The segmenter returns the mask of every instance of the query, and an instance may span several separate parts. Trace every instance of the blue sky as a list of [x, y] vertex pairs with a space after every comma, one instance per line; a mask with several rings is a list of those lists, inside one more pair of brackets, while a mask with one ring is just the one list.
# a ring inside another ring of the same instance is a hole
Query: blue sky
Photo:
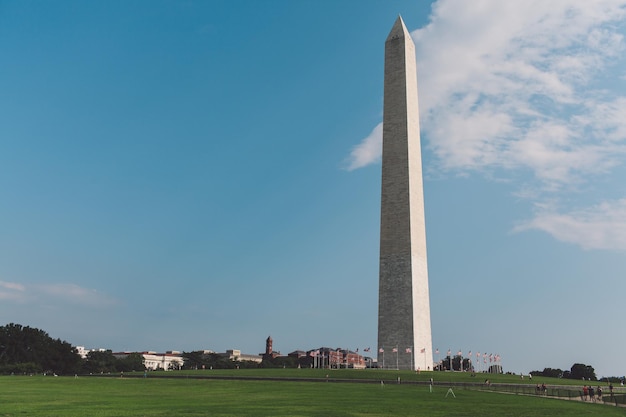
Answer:
[[61, 1], [0, 1], [0, 322], [34, 326], [75, 345], [116, 350], [153, 350], [240, 349], [247, 353], [260, 353], [269, 334], [280, 352], [324, 346], [355, 348], [376, 347], [383, 70], [384, 39], [400, 13], [416, 42], [424, 171], [433, 348], [500, 354], [505, 371], [523, 372], [550, 367], [566, 369], [577, 362], [593, 365], [599, 375], [626, 375], [623, 353], [626, 335], [621, 329], [626, 288], [626, 75], [625, 65], [626, 1], [369, 1]]

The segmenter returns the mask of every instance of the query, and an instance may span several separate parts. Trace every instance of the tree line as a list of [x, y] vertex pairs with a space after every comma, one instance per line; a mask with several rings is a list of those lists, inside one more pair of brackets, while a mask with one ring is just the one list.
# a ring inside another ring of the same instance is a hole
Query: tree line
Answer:
[[81, 359], [69, 342], [51, 338], [45, 331], [12, 323], [0, 328], [0, 373], [26, 373], [47, 372], [65, 374], [73, 372], [80, 367]]
[[[81, 357], [70, 343], [50, 337], [45, 331], [20, 324], [11, 323], [0, 327], [0, 374], [30, 374], [43, 373], [63, 375], [84, 374], [115, 373], [137, 371], [145, 371], [143, 356], [139, 353], [134, 353], [121, 358], [116, 357], [111, 350], [101, 351], [89, 351], [85, 359]], [[313, 358], [307, 357], [300, 358], [284, 357], [267, 357], [260, 363], [249, 361], [235, 361], [218, 354], [201, 351], [183, 352], [182, 356], [184, 362], [183, 369], [230, 369], [234, 368], [309, 367]]]
[[[127, 355], [123, 358], [116, 358], [111, 350], [101, 351], [90, 351], [84, 360], [70, 343], [50, 337], [45, 331], [27, 326], [11, 323], [0, 327], [0, 374], [22, 374], [45, 373], [64, 375], [144, 371], [143, 355], [136, 353]], [[249, 361], [235, 361], [218, 354], [200, 351], [183, 352], [182, 357], [184, 362], [183, 369], [210, 369], [300, 367], [310, 367], [313, 359], [309, 356], [297, 357], [264, 357], [261, 363]], [[564, 378], [593, 381], [597, 380], [594, 367], [576, 362], [569, 370], [546, 368], [542, 371], [537, 370], [530, 372], [533, 376]], [[471, 362], [467, 358], [447, 356], [441, 363], [439, 370], [460, 370], [473, 371]], [[487, 372], [501, 373], [503, 369], [498, 365], [492, 365]]]
[[[442, 360], [439, 364], [435, 365], [434, 370], [439, 371], [460, 371], [477, 372], [470, 358], [459, 355], [452, 356], [448, 355]], [[502, 368], [500, 364], [492, 364], [484, 371], [485, 373], [498, 374], [503, 373]]]
[[216, 353], [207, 353], [203, 351], [194, 351], [190, 352], [183, 352], [182, 356], [184, 363], [183, 369], [219, 369], [252, 368], [284, 368], [311, 367], [314, 359], [309, 356], [305, 356], [298, 358], [288, 356], [268, 357], [264, 357], [260, 363], [252, 361], [242, 361], [232, 360]]
[[121, 359], [116, 358], [111, 351], [90, 351], [84, 360], [70, 343], [50, 337], [44, 330], [12, 323], [0, 327], [0, 374], [26, 374], [45, 373], [63, 375], [67, 375], [79, 373], [97, 373], [122, 372], [136, 370], [144, 370], [143, 359], [140, 354], [133, 354]]
[[545, 368], [542, 372], [537, 370], [529, 372], [534, 376], [539, 376], [559, 378], [574, 379], [592, 381], [596, 381], [597, 379], [594, 368], [592, 366], [579, 363], [575, 363], [569, 370], [565, 370], [549, 368]]

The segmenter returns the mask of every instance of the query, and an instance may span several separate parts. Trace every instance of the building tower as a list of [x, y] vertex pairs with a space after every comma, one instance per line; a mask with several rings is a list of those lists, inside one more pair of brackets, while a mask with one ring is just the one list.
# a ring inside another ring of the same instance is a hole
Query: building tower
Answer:
[[266, 345], [265, 356], [270, 357], [272, 357], [273, 351], [273, 341], [270, 335], [266, 340]]
[[378, 365], [387, 368], [430, 370], [433, 366], [424, 208], [415, 47], [402, 18], [398, 17], [385, 42], [383, 140], [381, 211], [378, 340]]

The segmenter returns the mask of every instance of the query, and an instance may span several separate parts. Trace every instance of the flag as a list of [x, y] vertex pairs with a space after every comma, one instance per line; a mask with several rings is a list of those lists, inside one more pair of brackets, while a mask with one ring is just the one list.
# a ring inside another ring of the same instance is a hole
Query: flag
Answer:
[[405, 351], [407, 354], [411, 353], [411, 348], [406, 348]]
[[420, 351], [420, 353], [425, 353], [425, 348], [422, 348]]
[[384, 353], [384, 349], [383, 348], [379, 348], [379, 353]]
[[397, 353], [398, 351], [398, 349], [394, 347], [392, 350], [393, 353]]

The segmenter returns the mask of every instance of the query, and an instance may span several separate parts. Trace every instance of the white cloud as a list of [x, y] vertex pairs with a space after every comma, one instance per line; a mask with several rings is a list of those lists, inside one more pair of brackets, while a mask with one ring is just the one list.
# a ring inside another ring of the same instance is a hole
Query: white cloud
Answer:
[[[580, 180], [580, 174], [604, 173], [607, 165], [616, 164], [615, 153], [626, 154], [626, 120], [597, 118], [599, 108], [621, 103], [621, 97], [612, 97], [610, 92], [590, 87], [591, 83], [623, 49], [623, 37], [611, 24], [624, 21], [626, 1], [535, 1], [521, 2], [441, 0], [434, 4], [430, 24], [412, 33], [417, 43], [422, 126], [442, 170], [481, 170], [495, 167], [510, 169], [530, 169], [541, 186], [551, 190]], [[602, 147], [604, 136], [609, 128], [616, 132], [614, 142], [609, 148]], [[587, 164], [581, 156], [591, 151], [591, 161]]]
[[51, 284], [39, 285], [32, 287], [46, 297], [53, 297], [57, 299], [77, 304], [98, 307], [116, 304], [115, 300], [92, 289], [87, 289], [74, 284], [59, 283], [55, 284]]
[[346, 170], [351, 171], [379, 161], [382, 153], [382, 123], [379, 123], [366, 138], [362, 140], [360, 144], [354, 147], [349, 156], [345, 161]]
[[0, 281], [0, 300], [14, 300], [19, 301], [23, 297], [25, 289], [23, 285], [17, 283], [2, 281]]
[[[626, 91], [612, 88], [623, 74], [617, 64], [623, 54], [626, 25], [626, 0], [532, 0], [521, 2], [494, 0], [439, 0], [433, 4], [429, 25], [413, 32], [417, 55], [422, 139], [435, 156], [428, 169], [458, 174], [481, 173], [494, 178], [530, 173], [532, 178], [523, 181], [516, 195], [525, 197], [535, 204], [545, 201], [563, 201], [578, 193], [581, 185], [607, 174], [626, 161]], [[577, 243], [584, 247], [625, 249], [623, 245], [609, 233], [610, 226], [595, 220], [606, 214], [607, 204], [588, 204], [589, 208], [564, 215], [537, 211], [537, 218], [526, 225], [549, 232], [557, 239]], [[381, 144], [373, 141], [369, 135], [355, 150], [366, 149], [369, 156], [350, 166], [355, 169], [379, 160]], [[592, 227], [599, 228], [591, 245], [586, 238]], [[620, 230], [622, 219], [617, 214], [612, 218], [616, 230]], [[568, 223], [570, 235], [560, 232], [563, 223]], [[554, 227], [547, 226], [549, 221], [555, 222]]]
[[60, 305], [69, 303], [77, 305], [97, 307], [102, 307], [115, 304], [116, 302], [113, 298], [90, 289], [83, 288], [77, 285], [73, 284], [58, 283], [54, 284], [23, 284], [11, 282], [0, 281], [0, 299], [10, 301], [21, 303], [35, 303], [58, 304]]
[[514, 231], [537, 230], [546, 232], [562, 241], [576, 244], [586, 249], [604, 249], [626, 251], [626, 198], [616, 201], [608, 201], [589, 208], [572, 211], [565, 213], [560, 213], [552, 207], [540, 207], [538, 212], [533, 219], [516, 227]]
[[16, 291], [20, 292], [25, 290], [25, 288], [22, 284], [10, 282], [0, 281], [0, 287], [7, 290]]

